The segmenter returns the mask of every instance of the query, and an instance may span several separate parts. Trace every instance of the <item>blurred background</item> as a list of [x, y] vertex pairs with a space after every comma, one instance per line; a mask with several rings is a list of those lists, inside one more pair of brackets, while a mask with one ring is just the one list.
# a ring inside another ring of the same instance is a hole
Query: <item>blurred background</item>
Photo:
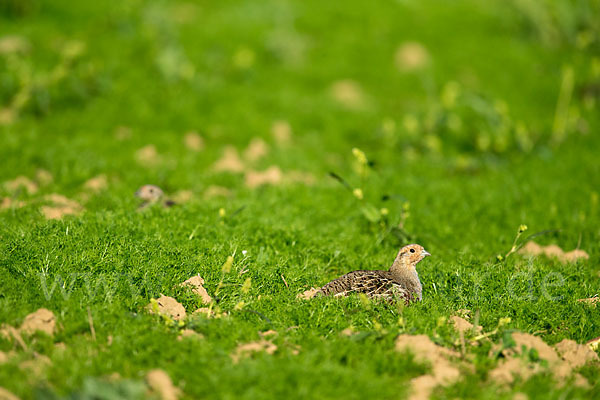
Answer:
[[[284, 183], [308, 188], [338, 185], [328, 174], [332, 173], [360, 202], [362, 214], [376, 224], [384, 215], [375, 211], [396, 195], [395, 220], [401, 220], [409, 199], [428, 182], [426, 195], [488, 191], [490, 205], [505, 201], [504, 216], [495, 222], [518, 227], [525, 211], [515, 212], [505, 202], [519, 202], [525, 189], [539, 215], [560, 214], [544, 193], [569, 197], [575, 215], [597, 200], [598, 98], [600, 96], [600, 0], [320, 2], [271, 0], [264, 2], [127, 0], [114, 3], [68, 1], [0, 0], [0, 179], [3, 181], [3, 209], [23, 207], [42, 193], [57, 192], [97, 211], [134, 201], [131, 193], [145, 182], [157, 185], [179, 200], [253, 198], [252, 190]], [[519, 182], [510, 196], [501, 187]], [[453, 178], [453, 188], [442, 186]]]
[[[560, 144], [571, 137], [588, 134], [596, 127], [600, 76], [599, 41], [600, 3], [594, 0], [434, 1], [349, 2], [343, 5], [279, 0], [259, 2], [159, 1], [128, 0], [116, 3], [30, 0], [0, 0], [0, 124], [4, 132], [28, 132], [39, 146], [49, 138], [60, 147], [64, 137], [76, 148], [84, 135], [102, 136], [101, 146], [110, 146], [107, 142], [153, 140], [162, 148], [187, 132], [196, 131], [208, 145], [223, 143], [244, 146], [255, 136], [270, 142], [294, 139], [309, 153], [344, 150], [340, 146], [393, 150], [393, 156], [411, 160], [424, 154], [451, 157], [459, 169], [475, 165], [474, 156], [501, 156], [513, 152], [529, 153], [541, 147]], [[92, 154], [88, 162], [98, 162]]]

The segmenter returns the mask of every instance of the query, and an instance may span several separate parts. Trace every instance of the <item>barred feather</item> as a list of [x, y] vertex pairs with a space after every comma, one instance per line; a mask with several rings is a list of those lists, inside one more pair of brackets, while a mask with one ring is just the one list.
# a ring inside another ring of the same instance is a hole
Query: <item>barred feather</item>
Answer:
[[412, 300], [412, 296], [406, 288], [399, 282], [395, 281], [390, 271], [376, 271], [360, 270], [351, 272], [326, 284], [319, 290], [318, 294], [323, 295], [346, 296], [352, 293], [363, 293], [369, 297], [392, 301], [393, 300], [408, 302]]
[[362, 293], [372, 298], [381, 299], [389, 301], [402, 301], [406, 303], [417, 300], [421, 300], [422, 288], [416, 269], [416, 264], [429, 254], [420, 245], [415, 244], [402, 247], [389, 271], [375, 270], [359, 270], [348, 273], [328, 283], [319, 289], [316, 295], [327, 296], [346, 296], [352, 293]]

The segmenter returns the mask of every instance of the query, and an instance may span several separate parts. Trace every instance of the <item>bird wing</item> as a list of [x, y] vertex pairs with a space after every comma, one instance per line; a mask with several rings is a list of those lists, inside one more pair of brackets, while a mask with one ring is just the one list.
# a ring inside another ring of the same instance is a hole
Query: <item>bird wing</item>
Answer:
[[387, 271], [371, 271], [362, 270], [351, 272], [326, 284], [317, 292], [322, 295], [346, 296], [352, 293], [363, 293], [369, 297], [386, 299], [388, 300], [401, 299], [408, 302], [412, 297], [407, 289], [392, 278], [391, 274]]

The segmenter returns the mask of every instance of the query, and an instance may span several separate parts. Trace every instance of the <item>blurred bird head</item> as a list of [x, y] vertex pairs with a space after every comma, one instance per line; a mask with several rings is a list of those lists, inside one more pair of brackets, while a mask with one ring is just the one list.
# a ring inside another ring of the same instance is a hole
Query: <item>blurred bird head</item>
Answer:
[[164, 194], [162, 190], [158, 186], [152, 185], [144, 185], [135, 192], [135, 196], [140, 198], [145, 201], [152, 202], [160, 200]]
[[418, 263], [426, 257], [431, 255], [421, 245], [417, 244], [411, 244], [405, 246], [401, 248], [396, 259], [395, 264], [399, 263], [404, 266], [415, 267], [417, 263]]

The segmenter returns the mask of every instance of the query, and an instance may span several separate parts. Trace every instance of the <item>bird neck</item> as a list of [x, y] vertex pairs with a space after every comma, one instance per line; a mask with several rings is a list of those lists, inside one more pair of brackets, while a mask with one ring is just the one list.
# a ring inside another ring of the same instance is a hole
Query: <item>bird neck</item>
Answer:
[[421, 299], [422, 295], [422, 286], [417, 272], [415, 266], [404, 262], [398, 257], [394, 262], [390, 268], [391, 273], [395, 279], [405, 285], [407, 289], [411, 292], [416, 294], [419, 300]]
[[399, 263], [394, 262], [390, 268], [390, 271], [393, 275], [404, 278], [409, 279], [419, 280], [417, 272], [415, 267], [411, 265], [406, 265]]

